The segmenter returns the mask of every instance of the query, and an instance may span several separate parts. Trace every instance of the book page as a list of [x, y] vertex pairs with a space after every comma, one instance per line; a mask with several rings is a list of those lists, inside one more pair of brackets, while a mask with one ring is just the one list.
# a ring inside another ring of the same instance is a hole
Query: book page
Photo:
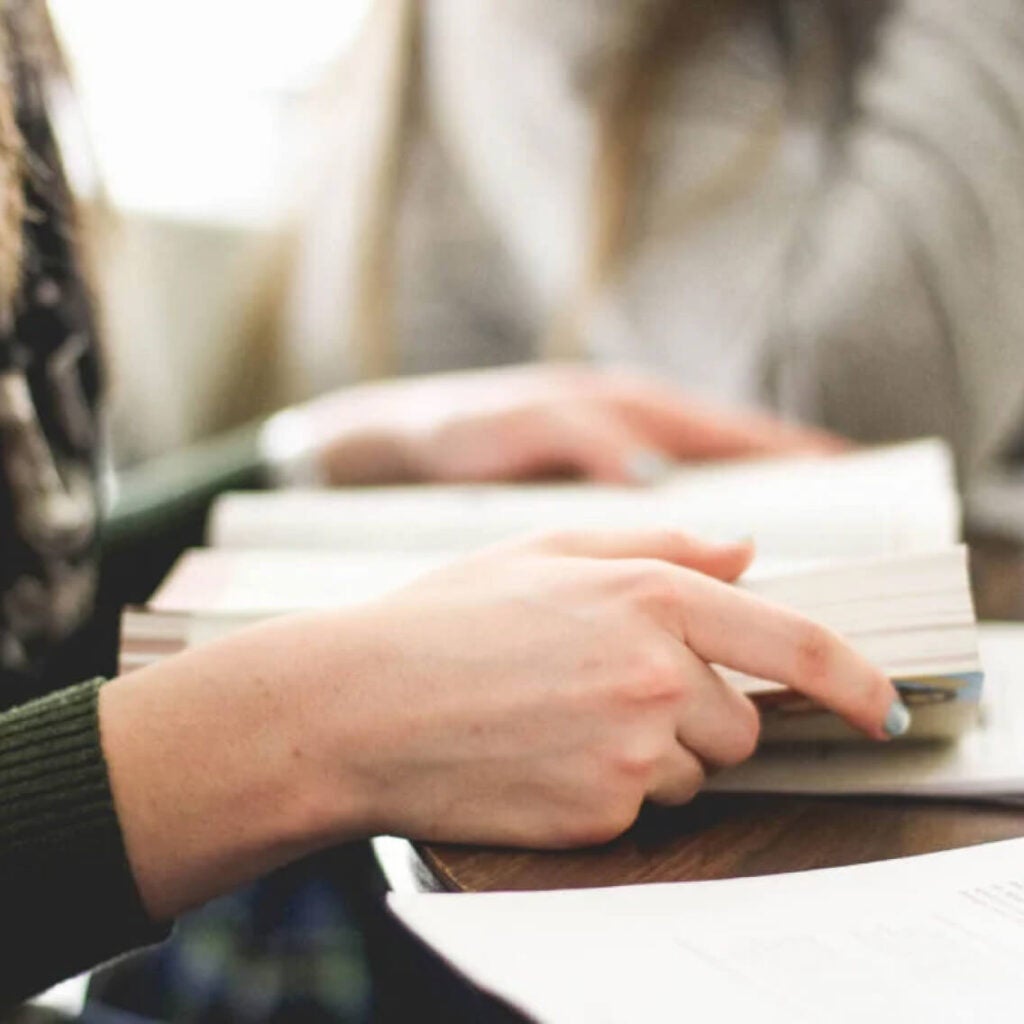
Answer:
[[944, 853], [853, 867], [751, 879], [547, 893], [394, 895], [388, 901], [401, 920], [466, 976], [541, 1021], [566, 1024], [622, 1024], [712, 1020], [719, 1024], [866, 1024], [967, 1023], [1018, 1020], [1024, 998], [1024, 839]]

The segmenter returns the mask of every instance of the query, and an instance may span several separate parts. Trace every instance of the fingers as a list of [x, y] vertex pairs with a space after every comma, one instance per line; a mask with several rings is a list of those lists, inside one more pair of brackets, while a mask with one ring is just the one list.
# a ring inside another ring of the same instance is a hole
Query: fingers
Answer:
[[687, 803], [695, 797], [702, 787], [706, 778], [706, 772], [699, 758], [692, 752], [677, 744], [670, 744], [657, 766], [646, 797], [653, 802], [667, 806], [679, 806]]
[[536, 548], [552, 554], [603, 559], [650, 559], [667, 562], [729, 582], [736, 580], [746, 571], [754, 557], [754, 546], [751, 541], [723, 544], [711, 543], [678, 531], [623, 531], [564, 533], [545, 536], [534, 542]]
[[654, 802], [678, 806], [691, 800], [702, 787], [706, 777], [707, 766], [724, 767], [739, 764], [754, 754], [759, 736], [760, 718], [753, 704], [686, 648], [680, 647], [680, 672], [686, 677], [685, 698], [681, 703], [675, 743], [670, 743], [655, 767], [647, 795]]
[[739, 764], [751, 757], [756, 749], [760, 732], [760, 717], [753, 703], [734, 687], [730, 685], [690, 650], [681, 646], [681, 670], [685, 672], [690, 685], [687, 690], [689, 697], [682, 706], [677, 726], [677, 737], [680, 743], [707, 765], [725, 767]]
[[877, 739], [890, 739], [894, 731], [885, 727], [891, 713], [903, 707], [893, 685], [886, 676], [832, 632], [791, 611], [697, 573], [676, 571], [678, 621], [675, 626], [684, 642], [701, 659], [763, 679], [782, 683], [838, 714], [857, 729]]
[[705, 459], [774, 454], [832, 454], [850, 449], [849, 442], [823, 431], [790, 424], [771, 416], [716, 407], [696, 400], [670, 387], [640, 378], [616, 378], [606, 384], [605, 396], [635, 431], [655, 447], [680, 459]]
[[653, 451], [621, 418], [592, 407], [543, 405], [530, 404], [510, 412], [451, 423], [425, 436], [421, 458], [427, 478], [443, 480], [478, 481], [534, 479], [559, 475], [580, 476], [596, 482], [621, 485], [653, 482], [666, 471], [667, 461]]
[[556, 411], [543, 416], [536, 416], [522, 425], [533, 469], [562, 469], [596, 482], [611, 484], [649, 484], [664, 476], [668, 466], [668, 461], [656, 452], [621, 419], [595, 409]]

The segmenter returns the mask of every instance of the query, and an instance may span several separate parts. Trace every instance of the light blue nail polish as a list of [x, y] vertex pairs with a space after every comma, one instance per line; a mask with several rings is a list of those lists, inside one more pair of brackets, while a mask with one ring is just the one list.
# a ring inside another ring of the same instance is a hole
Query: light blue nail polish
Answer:
[[666, 478], [672, 470], [672, 463], [657, 452], [646, 450], [635, 452], [629, 459], [627, 465], [627, 471], [632, 479], [638, 483], [647, 484], [654, 484]]
[[891, 706], [884, 721], [883, 728], [886, 734], [891, 738], [896, 738], [902, 736], [909, 730], [911, 723], [911, 715], [905, 704], [898, 697]]

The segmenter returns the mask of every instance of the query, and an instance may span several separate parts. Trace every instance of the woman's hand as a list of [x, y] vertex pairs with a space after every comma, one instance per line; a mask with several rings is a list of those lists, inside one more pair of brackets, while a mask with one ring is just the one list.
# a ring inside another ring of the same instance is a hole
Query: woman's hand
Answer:
[[843, 450], [845, 443], [824, 432], [793, 426], [763, 414], [733, 411], [696, 401], [672, 387], [635, 374], [573, 366], [533, 366], [402, 380], [344, 390], [289, 412], [291, 429], [305, 435], [315, 448], [321, 474], [333, 484], [414, 481], [497, 481], [571, 475], [614, 484], [650, 483], [674, 461], [794, 453], [822, 453]]
[[698, 792], [709, 768], [738, 763], [753, 753], [759, 720], [752, 704], [714, 672], [716, 663], [787, 684], [834, 710], [873, 739], [886, 738], [884, 722], [899, 698], [886, 678], [827, 630], [727, 585], [750, 561], [749, 547], [712, 547], [675, 533], [561, 536], [490, 549], [358, 610], [295, 616], [264, 624], [111, 683], [100, 696], [103, 739], [128, 849], [146, 904], [156, 915], [168, 915], [316, 846], [379, 832], [450, 841], [562, 847], [608, 840], [630, 825], [644, 800], [681, 804]]

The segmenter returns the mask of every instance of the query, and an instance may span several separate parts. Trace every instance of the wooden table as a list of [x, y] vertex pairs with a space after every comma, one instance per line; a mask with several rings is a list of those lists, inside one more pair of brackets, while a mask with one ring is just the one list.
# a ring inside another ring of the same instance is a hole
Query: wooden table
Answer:
[[[439, 845], [420, 846], [416, 851], [419, 886], [465, 891], [532, 890], [739, 877], [835, 866], [930, 852], [1024, 835], [1024, 809], [928, 801], [750, 796], [707, 794], [681, 810], [646, 810], [634, 828], [616, 842], [598, 848], [562, 853], [502, 850]], [[972, 545], [972, 573], [979, 616], [984, 619], [1024, 621], [1024, 556], [1018, 546], [986, 538]]]

